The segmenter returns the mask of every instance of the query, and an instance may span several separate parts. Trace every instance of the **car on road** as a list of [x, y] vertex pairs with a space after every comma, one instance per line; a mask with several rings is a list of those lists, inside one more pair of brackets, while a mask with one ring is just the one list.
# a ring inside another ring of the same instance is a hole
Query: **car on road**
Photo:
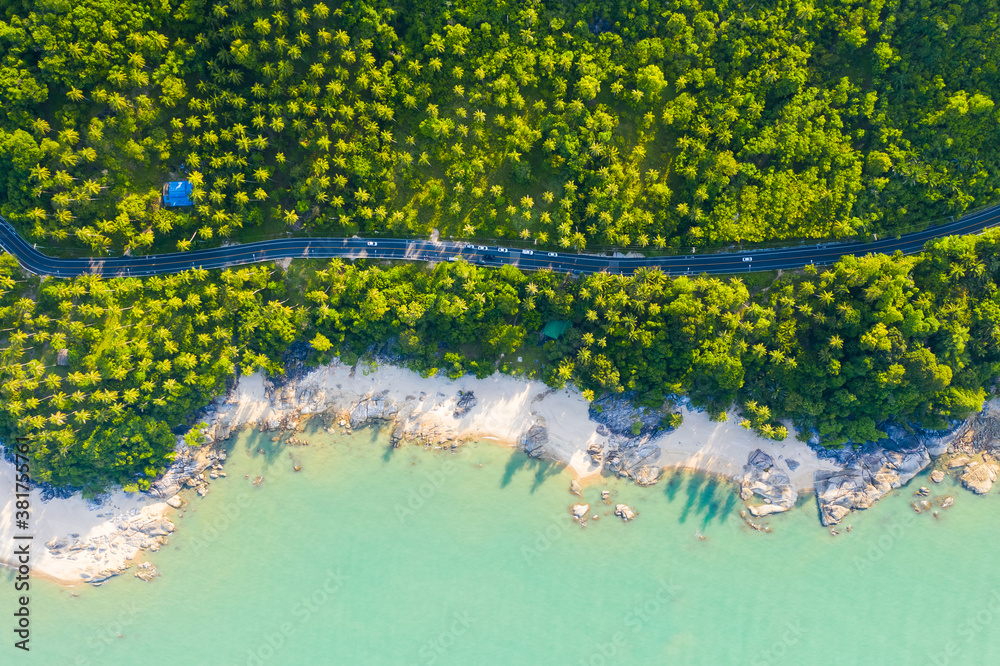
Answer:
[[508, 253], [508, 249], [504, 248], [499, 248], [496, 250], [500, 253]]
[[488, 249], [488, 247], [486, 246], [477, 246], [477, 249], [481, 251], [489, 250]]
[[372, 247], [377, 246], [377, 242], [373, 241], [368, 241], [367, 244], [367, 246]]
[[533, 250], [529, 250], [525, 249], [521, 251], [522, 255], [533, 255]]
[[448, 260], [453, 262], [461, 260], [461, 257], [456, 255], [449, 258], [450, 259]]
[[752, 261], [752, 257], [743, 257], [742, 260], [744, 262], [748, 262]]
[[558, 255], [557, 253], [553, 252], [549, 252], [548, 251], [547, 256], [552, 257], [557, 257]]

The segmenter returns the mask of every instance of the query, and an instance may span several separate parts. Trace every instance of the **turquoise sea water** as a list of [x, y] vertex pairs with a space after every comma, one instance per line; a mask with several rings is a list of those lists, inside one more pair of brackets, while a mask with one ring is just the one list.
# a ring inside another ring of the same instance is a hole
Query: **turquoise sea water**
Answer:
[[[194, 497], [168, 547], [147, 556], [164, 574], [149, 584], [127, 575], [98, 588], [80, 587], [77, 598], [55, 585], [35, 582], [32, 601], [33, 631], [30, 655], [13, 650], [7, 627], [0, 663], [75, 664], [570, 664], [995, 664], [1000, 628], [999, 497], [976, 497], [945, 482], [934, 493], [952, 492], [957, 503], [938, 517], [915, 514], [908, 504], [917, 485], [933, 485], [924, 477], [850, 520], [854, 531], [833, 536], [819, 526], [812, 498], [788, 514], [768, 519], [772, 534], [757, 533], [744, 526], [732, 487], [701, 475], [677, 474], [648, 489], [609, 479], [585, 488], [585, 499], [600, 518], [582, 529], [569, 518], [569, 476], [560, 469], [491, 444], [470, 445], [455, 454], [410, 447], [392, 450], [375, 430], [346, 437], [311, 432], [309, 447], [284, 447], [250, 431], [232, 439], [227, 478], [214, 482], [206, 499]], [[599, 499], [602, 488], [640, 511], [636, 521], [622, 524]], [[3, 590], [12, 590], [9, 573], [2, 573]], [[257, 488], [245, 476], [266, 476]]]

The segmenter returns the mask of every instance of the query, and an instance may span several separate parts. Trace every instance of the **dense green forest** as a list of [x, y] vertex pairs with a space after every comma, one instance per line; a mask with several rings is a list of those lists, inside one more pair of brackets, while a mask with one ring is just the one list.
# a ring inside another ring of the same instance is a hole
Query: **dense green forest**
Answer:
[[[299, 0], [0, 0], [0, 211], [29, 239], [48, 251], [156, 253], [277, 233], [429, 235], [507, 239], [565, 248], [666, 247], [893, 233], [1000, 199], [999, 0], [923, 2], [837, 0], [577, 2], [306, 2]], [[308, 261], [151, 278], [53, 280], [26, 276], [9, 255], [0, 260], [0, 438], [31, 437], [37, 479], [59, 485], [142, 489], [170, 462], [174, 430], [221, 392], [235, 375], [262, 369], [280, 376], [290, 344], [308, 342], [310, 364], [388, 352], [423, 374], [517, 373], [580, 386], [588, 399], [623, 393], [654, 407], [683, 394], [721, 419], [735, 402], [748, 428], [782, 439], [785, 418], [831, 447], [877, 439], [889, 420], [935, 428], [978, 409], [1000, 375], [1000, 231], [936, 241], [920, 256], [847, 258], [828, 268], [746, 278], [668, 277], [658, 271], [581, 278], [455, 263], [433, 266]], [[170, 179], [190, 179], [195, 207], [163, 209], [159, 189]], [[539, 347], [539, 329], [552, 319], [572, 322], [566, 334]]]
[[[895, 232], [1000, 199], [998, 0], [764, 0], [644, 0], [640, 2], [459, 0], [451, 2], [260, 0], [0, 0], [0, 209], [27, 237], [45, 247], [85, 246], [93, 250], [147, 252], [296, 229], [334, 235], [364, 234], [425, 235], [434, 227], [449, 236], [516, 239], [565, 248], [682, 246], [803, 237], [848, 237]], [[158, 207], [160, 185], [169, 178], [191, 178], [197, 206], [178, 212]]]

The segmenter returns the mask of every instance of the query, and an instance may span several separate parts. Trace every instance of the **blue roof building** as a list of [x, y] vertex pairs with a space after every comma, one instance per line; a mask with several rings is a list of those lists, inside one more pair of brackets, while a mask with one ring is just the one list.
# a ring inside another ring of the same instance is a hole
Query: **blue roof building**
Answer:
[[165, 207], [192, 206], [193, 202], [190, 198], [192, 187], [191, 182], [186, 181], [180, 181], [168, 182], [163, 187], [163, 201]]

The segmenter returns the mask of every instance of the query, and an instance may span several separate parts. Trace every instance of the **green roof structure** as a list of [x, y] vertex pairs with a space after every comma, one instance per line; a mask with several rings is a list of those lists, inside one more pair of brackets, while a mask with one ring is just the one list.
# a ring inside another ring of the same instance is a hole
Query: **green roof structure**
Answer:
[[543, 335], [554, 340], [559, 338], [571, 325], [571, 322], [567, 321], [554, 320], [545, 324], [543, 331]]

